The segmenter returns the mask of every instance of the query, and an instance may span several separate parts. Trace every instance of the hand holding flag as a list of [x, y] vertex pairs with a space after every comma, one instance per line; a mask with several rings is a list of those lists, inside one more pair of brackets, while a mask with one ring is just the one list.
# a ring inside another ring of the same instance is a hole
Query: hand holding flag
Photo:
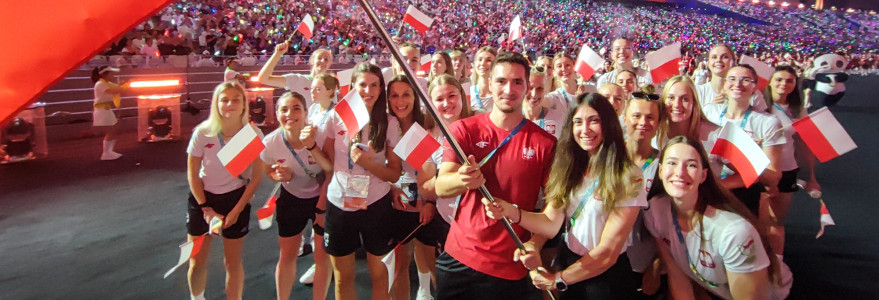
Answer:
[[313, 35], [314, 28], [315, 28], [313, 20], [310, 14], [306, 14], [303, 18], [297, 29], [298, 32], [302, 33], [305, 38], [307, 39], [311, 39]]
[[266, 230], [271, 227], [276, 208], [276, 202], [279, 197], [280, 193], [281, 184], [279, 181], [275, 186], [272, 192], [263, 207], [257, 210], [258, 222], [259, 228], [262, 230]]
[[397, 145], [394, 149], [394, 153], [399, 157], [405, 161], [416, 170], [421, 169], [425, 162], [441, 145], [425, 130], [419, 124], [415, 123], [410, 128], [403, 136]]
[[185, 243], [179, 246], [181, 252], [177, 264], [164, 274], [164, 278], [166, 278], [177, 269], [184, 264], [190, 259], [196, 256], [200, 251], [205, 238], [204, 234], [201, 236], [195, 237], [192, 241], [188, 241]]

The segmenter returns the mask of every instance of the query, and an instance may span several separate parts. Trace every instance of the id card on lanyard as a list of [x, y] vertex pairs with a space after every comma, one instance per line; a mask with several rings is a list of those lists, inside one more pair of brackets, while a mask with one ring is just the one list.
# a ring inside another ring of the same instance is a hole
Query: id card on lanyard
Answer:
[[348, 148], [348, 172], [341, 172], [341, 177], [345, 180], [342, 182], [344, 189], [343, 196], [344, 204], [344, 208], [363, 210], [367, 209], [367, 201], [370, 179], [368, 175], [357, 175], [353, 174], [354, 164], [351, 155], [350, 145]]

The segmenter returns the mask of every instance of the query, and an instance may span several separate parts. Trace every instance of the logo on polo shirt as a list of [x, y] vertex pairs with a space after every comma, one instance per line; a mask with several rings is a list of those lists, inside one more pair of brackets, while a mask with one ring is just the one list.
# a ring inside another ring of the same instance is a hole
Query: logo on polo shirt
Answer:
[[287, 159], [279, 159], [278, 162], [280, 164], [284, 163], [286, 160]]
[[344, 136], [347, 132], [348, 131], [342, 130], [337, 133], [339, 136]]
[[476, 146], [480, 148], [484, 148], [488, 146], [488, 142], [486, 141], [481, 141], [477, 143], [476, 142]]
[[215, 144], [211, 143], [207, 144], [206, 143], [205, 148], [206, 148], [210, 149], [214, 147]]
[[700, 250], [699, 255], [699, 260], [701, 265], [708, 268], [715, 268], [716, 266], [711, 255], [711, 254], [704, 250]]

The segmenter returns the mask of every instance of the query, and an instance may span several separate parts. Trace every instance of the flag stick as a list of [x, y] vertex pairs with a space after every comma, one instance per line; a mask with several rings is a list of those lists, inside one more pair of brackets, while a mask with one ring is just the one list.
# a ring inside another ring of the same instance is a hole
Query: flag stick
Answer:
[[[415, 79], [415, 73], [406, 61], [386, 30], [380, 22], [373, 9], [366, 0], [358, 0], [379, 35], [389, 48], [392, 56], [402, 68], [410, 83], [415, 89], [416, 93], [424, 104], [423, 107], [437, 122], [439, 128], [448, 141], [459, 160], [464, 164], [468, 164], [467, 158], [460, 146], [450, 133], [447, 126], [441, 117], [437, 113], [429, 101], [425, 87], [421, 86]], [[500, 220], [509, 235], [514, 241], [519, 249], [525, 250], [524, 244], [514, 231], [508, 219], [504, 218]], [[481, 194], [487, 199], [493, 203], [496, 201], [484, 185], [477, 188]], [[550, 291], [547, 292], [553, 300], [555, 298]]]

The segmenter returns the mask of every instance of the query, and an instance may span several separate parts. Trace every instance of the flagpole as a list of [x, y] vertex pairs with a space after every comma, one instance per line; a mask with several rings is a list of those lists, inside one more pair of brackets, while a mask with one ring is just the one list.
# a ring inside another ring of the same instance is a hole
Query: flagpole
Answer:
[[[373, 9], [367, 2], [367, 0], [357, 0], [364, 9], [371, 22], [376, 29], [379, 35], [389, 48], [393, 57], [402, 68], [410, 83], [414, 87], [416, 92], [424, 104], [422, 107], [436, 120], [439, 128], [448, 141], [459, 160], [466, 165], [468, 162], [466, 156], [458, 143], [450, 133], [447, 126], [441, 117], [438, 115], [433, 106], [428, 100], [427, 93], [421, 85], [417, 83], [414, 71], [411, 70], [409, 65], [405, 60], [396, 45], [392, 40], [386, 30], [380, 22]], [[502, 218], [502, 222], [507, 232], [514, 241], [519, 249], [525, 250], [524, 245], [520, 238], [517, 236], [510, 223], [506, 218]], [[496, 201], [484, 185], [477, 188], [481, 194], [487, 199], [493, 203]]]

